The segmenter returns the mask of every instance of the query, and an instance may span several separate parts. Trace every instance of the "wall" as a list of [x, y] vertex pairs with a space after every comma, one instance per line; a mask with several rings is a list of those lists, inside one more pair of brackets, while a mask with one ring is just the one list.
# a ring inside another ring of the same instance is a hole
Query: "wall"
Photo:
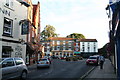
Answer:
[[[10, 0], [14, 3], [13, 4], [12, 8], [7, 8], [9, 7], [5, 6], [5, 1], [7, 0], [1, 0], [0, 5], [0, 9], [1, 7], [4, 11], [5, 10], [10, 13], [10, 14], [11, 15], [5, 14], [0, 11], [0, 20], [1, 18], [0, 23], [0, 28], [1, 26], [0, 33], [0, 53], [2, 53], [2, 46], [11, 46], [13, 50], [12, 55], [11, 53], [11, 57], [19, 56], [20, 57], [20, 56], [19, 54], [21, 54], [21, 55], [25, 62], [26, 49], [26, 45], [24, 43], [24, 45], [19, 42], [19, 39], [21, 39], [25, 40], [26, 43], [26, 35], [21, 35], [21, 26], [19, 24], [20, 20], [26, 19], [27, 17], [27, 7], [23, 5], [17, 1], [15, 0]], [[4, 17], [6, 17], [13, 20], [12, 36], [12, 37], [1, 36], [3, 35]], [[2, 57], [1, 54], [0, 57]], [[3, 41], [1, 40], [4, 39]], [[18, 55], [17, 53], [19, 53]]]

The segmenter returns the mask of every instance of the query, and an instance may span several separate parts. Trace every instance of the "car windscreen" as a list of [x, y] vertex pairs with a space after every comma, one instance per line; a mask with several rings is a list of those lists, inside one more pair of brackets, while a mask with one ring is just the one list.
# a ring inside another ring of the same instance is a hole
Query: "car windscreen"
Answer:
[[97, 57], [89, 57], [89, 59], [97, 59]]

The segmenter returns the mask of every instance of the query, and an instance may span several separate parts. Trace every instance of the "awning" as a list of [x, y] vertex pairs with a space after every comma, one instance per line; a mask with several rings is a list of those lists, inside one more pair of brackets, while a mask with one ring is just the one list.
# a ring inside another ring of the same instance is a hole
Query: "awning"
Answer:
[[27, 45], [26, 48], [28, 54], [33, 54], [35, 51], [32, 46], [31, 44], [27, 43], [25, 44]]

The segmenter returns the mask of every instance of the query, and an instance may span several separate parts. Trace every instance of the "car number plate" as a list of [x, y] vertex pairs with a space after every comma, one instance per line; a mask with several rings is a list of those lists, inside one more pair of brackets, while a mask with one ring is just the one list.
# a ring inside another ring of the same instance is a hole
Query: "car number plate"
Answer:
[[89, 62], [92, 63], [94, 62]]

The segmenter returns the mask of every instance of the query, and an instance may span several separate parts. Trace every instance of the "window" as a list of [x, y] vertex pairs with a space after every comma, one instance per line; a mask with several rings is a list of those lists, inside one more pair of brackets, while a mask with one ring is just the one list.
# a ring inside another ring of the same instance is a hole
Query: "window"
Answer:
[[72, 46], [69, 46], [69, 50], [72, 50], [71, 47]]
[[[29, 25], [28, 27], [29, 23], [25, 23], [27, 24], [22, 24], [21, 33], [22, 35], [29, 34]], [[34, 37], [34, 33], [35, 34], [33, 30], [32, 32], [32, 37]]]
[[5, 6], [10, 7], [8, 8], [13, 8], [13, 4], [12, 0], [6, 0]]
[[90, 47], [88, 47], [88, 53], [90, 51]]
[[63, 50], [67, 49], [65, 48], [67, 47], [63, 46]]
[[55, 44], [55, 41], [52, 41], [53, 45]]
[[47, 43], [47, 46], [50, 46], [50, 43]]
[[94, 41], [94, 46], [96, 46], [96, 43]]
[[[32, 37], [34, 37], [34, 33], [35, 34], [33, 30], [32, 32]], [[25, 26], [27, 25], [23, 25], [21, 26]]]
[[53, 45], [52, 50], [55, 50], [55, 47]]
[[7, 18], [4, 18], [4, 22], [3, 31], [3, 36], [12, 36], [12, 31], [13, 25], [13, 21]]
[[2, 56], [3, 58], [7, 57], [11, 57], [11, 53], [13, 50], [11, 46], [2, 46]]
[[66, 41], [63, 41], [63, 45], [67, 44], [66, 43]]
[[96, 47], [94, 47], [94, 53], [96, 51]]
[[60, 45], [60, 41], [57, 41], [57, 45]]
[[14, 65], [14, 61], [11, 57], [11, 59], [8, 59], [3, 62], [2, 65], [3, 68], [6, 67], [14, 66], [15, 64]]
[[19, 58], [15, 58], [16, 65], [24, 64], [23, 63], [23, 61]]
[[57, 46], [57, 50], [60, 50], [60, 46]]
[[84, 46], [82, 51], [84, 52], [85, 50]]
[[45, 44], [46, 43], [42, 43], [43, 47]]
[[72, 41], [68, 41], [68, 45], [72, 45]]
[[79, 47], [78, 43], [76, 43], [76, 47]]
[[84, 46], [84, 41], [82, 44], [83, 48]]

